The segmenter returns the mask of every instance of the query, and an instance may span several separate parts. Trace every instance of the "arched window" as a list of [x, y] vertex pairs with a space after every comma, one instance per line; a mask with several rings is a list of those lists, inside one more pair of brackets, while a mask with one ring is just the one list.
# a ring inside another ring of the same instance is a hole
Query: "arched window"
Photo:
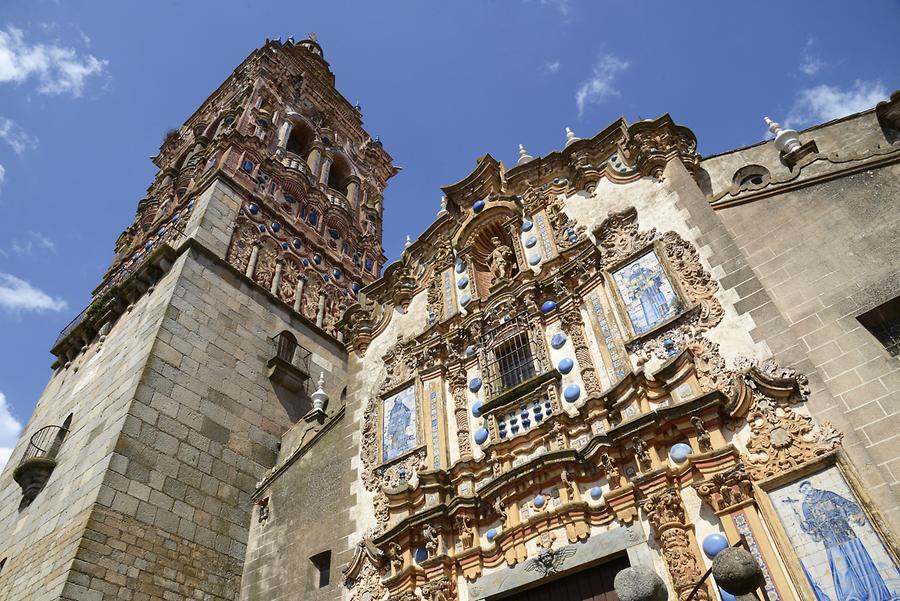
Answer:
[[327, 183], [328, 187], [345, 195], [347, 194], [347, 188], [349, 177], [352, 173], [350, 167], [342, 157], [336, 156], [333, 161], [329, 171], [328, 179]]
[[286, 150], [292, 153], [305, 158], [309, 150], [310, 145], [314, 140], [314, 135], [310, 128], [305, 123], [299, 122], [294, 124], [286, 144]]

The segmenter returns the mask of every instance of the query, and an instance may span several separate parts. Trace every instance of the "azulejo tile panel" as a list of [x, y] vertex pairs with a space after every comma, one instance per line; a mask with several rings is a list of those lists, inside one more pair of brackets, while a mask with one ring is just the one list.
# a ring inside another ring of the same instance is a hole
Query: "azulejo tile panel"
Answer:
[[656, 325], [676, 316], [681, 311], [681, 303], [671, 284], [655, 251], [651, 251], [644, 254], [615, 271], [613, 277], [635, 333], [640, 334], [648, 331]]
[[415, 383], [384, 399], [382, 410], [383, 454], [382, 461], [389, 461], [413, 449], [419, 444], [418, 437], [418, 426], [417, 405]]
[[818, 601], [835, 601], [852, 600], [883, 601], [900, 599], [900, 568], [894, 562], [845, 479], [836, 467], [831, 467], [771, 492], [770, 497], [776, 512]]

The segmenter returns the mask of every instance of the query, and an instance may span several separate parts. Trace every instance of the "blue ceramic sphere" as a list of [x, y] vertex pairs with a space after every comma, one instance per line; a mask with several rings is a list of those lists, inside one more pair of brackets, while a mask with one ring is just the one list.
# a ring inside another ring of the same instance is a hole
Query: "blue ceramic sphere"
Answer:
[[460, 299], [460, 303], [464, 306], [471, 302], [471, 300], [472, 300], [470, 295], [466, 294], [467, 295], [463, 295]]
[[542, 304], [540, 308], [542, 313], [546, 314], [551, 312], [557, 307], [557, 303], [553, 300], [547, 300]]
[[726, 537], [720, 533], [715, 533], [708, 535], [703, 539], [702, 546], [704, 553], [708, 558], [712, 559], [723, 550], [729, 547], [729, 544]]
[[470, 357], [474, 355], [476, 351], [475, 346], [473, 345], [468, 345], [464, 352], [464, 356], [466, 357]]
[[539, 264], [541, 260], [541, 259], [540, 255], [536, 254], [532, 254], [534, 255], [531, 255], [528, 261], [530, 265], [535, 266]]
[[470, 380], [469, 384], [469, 388], [471, 392], [476, 392], [480, 389], [482, 385], [482, 381], [479, 377], [475, 377]]
[[457, 261], [455, 265], [455, 269], [457, 273], [462, 273], [465, 271], [466, 267], [465, 263], [462, 261]]
[[492, 528], [487, 531], [486, 535], [487, 541], [492, 542], [496, 537], [498, 533], [496, 528]]
[[481, 199], [477, 200], [473, 203], [473, 211], [476, 213], [480, 213], [485, 207], [485, 201]]
[[570, 358], [566, 357], [561, 359], [557, 367], [558, 371], [563, 374], [568, 374], [572, 370], [574, 366], [574, 361]]
[[263, 224], [259, 224], [258, 226], [258, 230], [261, 232], [265, 232], [266, 230], [266, 226]]
[[321, 264], [322, 260], [322, 259], [321, 255], [317, 254], [316, 253], [313, 257], [313, 261], [317, 264]]
[[476, 443], [480, 445], [485, 443], [488, 440], [489, 434], [488, 430], [483, 426], [476, 431], [474, 436]]
[[353, 282], [351, 286], [352, 290], [355, 292], [359, 292], [361, 288], [361, 285], [357, 282]]
[[527, 219], [522, 222], [521, 228], [523, 232], [527, 232], [531, 230], [533, 226], [533, 222]]
[[590, 489], [590, 495], [593, 500], [599, 500], [602, 496], [603, 492], [601, 487], [595, 486]]
[[282, 248], [286, 250], [289, 248], [289, 244], [286, 242], [282, 242], [281, 245]]
[[424, 547], [420, 547], [415, 549], [414, 556], [414, 560], [418, 563], [425, 561], [428, 557], [427, 551]]
[[292, 241], [292, 245], [297, 249], [301, 248], [301, 242], [299, 239], [295, 238]]
[[252, 203], [248, 205], [248, 209], [251, 214], [256, 215], [259, 211], [259, 206], [254, 203]]
[[333, 276], [337, 279], [340, 279], [342, 276], [342, 272], [341, 270], [337, 268], [333, 268], [332, 271]]
[[[484, 403], [480, 400], [477, 400], [473, 405], [471, 411], [473, 416], [477, 418], [481, 416], [481, 409]], [[500, 423], [503, 424], [503, 422]]]
[[466, 287], [469, 283], [469, 281], [468, 277], [464, 276], [457, 281], [457, 284], [458, 288], [462, 289]]
[[543, 507], [546, 501], [544, 496], [541, 494], [539, 494], [534, 497], [534, 506], [538, 508], [539, 508]]
[[555, 349], [559, 349], [564, 346], [567, 340], [567, 336], [564, 333], [560, 332], [556, 334], [551, 338], [551, 346]]
[[527, 248], [531, 248], [535, 246], [537, 242], [537, 240], [535, 236], [529, 236], [524, 242], [524, 244]]
[[579, 398], [581, 391], [579, 384], [570, 384], [565, 388], [564, 393], [564, 399], [570, 402], [573, 402]]
[[279, 223], [277, 222], [272, 222], [271, 224], [271, 228], [273, 232], [276, 232], [280, 231], [281, 227]]
[[687, 443], [677, 443], [670, 448], [670, 457], [678, 464], [684, 463], [692, 452], [692, 448]]

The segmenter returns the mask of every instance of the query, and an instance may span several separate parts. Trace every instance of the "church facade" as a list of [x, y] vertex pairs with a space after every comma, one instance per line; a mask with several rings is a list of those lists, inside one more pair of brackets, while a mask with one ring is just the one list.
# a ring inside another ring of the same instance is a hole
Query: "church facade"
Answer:
[[0, 599], [34, 599], [436, 601], [524, 598], [616, 599], [614, 575], [627, 566], [646, 566], [661, 575], [671, 599], [732, 600], [707, 574], [712, 558], [731, 545], [750, 551], [764, 574], [756, 596], [770, 600], [900, 599], [897, 538], [900, 446], [892, 427], [900, 398], [900, 203], [900, 93], [864, 112], [798, 133], [769, 121], [775, 140], [711, 157], [700, 157], [694, 133], [668, 116], [632, 123], [620, 119], [589, 139], [568, 131], [557, 152], [533, 158], [523, 149], [512, 168], [485, 154], [466, 177], [447, 187], [434, 223], [389, 266], [380, 244], [385, 188], [397, 171], [380, 141], [364, 131], [360, 110], [341, 97], [317, 40], [270, 41], [249, 56], [180, 129], [169, 133], [154, 161], [160, 169], [89, 305], [54, 343], [54, 373], [0, 480]]

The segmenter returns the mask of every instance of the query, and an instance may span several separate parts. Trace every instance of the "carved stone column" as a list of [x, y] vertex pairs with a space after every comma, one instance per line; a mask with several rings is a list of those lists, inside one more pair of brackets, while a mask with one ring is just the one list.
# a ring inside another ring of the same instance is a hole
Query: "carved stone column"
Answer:
[[326, 302], [327, 298], [325, 292], [320, 292], [318, 303], [318, 307], [316, 321], [316, 325], [321, 328], [324, 322]]
[[305, 280], [303, 277], [298, 277], [297, 281], [295, 294], [293, 306], [294, 311], [300, 312], [301, 308], [302, 296]]
[[466, 394], [467, 384], [465, 371], [462, 365], [458, 365], [452, 372], [449, 381], [451, 393], [454, 403], [454, 414], [456, 419], [458, 443], [461, 460], [470, 459], [472, 456], [472, 451], [469, 433], [470, 429], [468, 415], [468, 406]]
[[563, 314], [562, 319], [563, 328], [572, 340], [586, 394], [595, 394], [601, 392], [601, 386], [587, 341], [579, 303]]
[[252, 247], [250, 256], [248, 264], [245, 273], [246, 276], [253, 279], [256, 266], [258, 260], [259, 248], [259, 244], [254, 244]]
[[319, 183], [323, 185], [327, 185], [330, 169], [332, 162], [331, 158], [327, 156], [323, 156], [321, 160], [321, 167], [319, 175]]
[[[678, 491], [672, 487], [653, 494], [641, 503], [652, 525], [655, 537], [661, 548], [667, 569], [679, 601], [685, 601], [694, 586], [702, 576], [701, 563], [696, 543], [693, 539], [693, 527], [688, 522], [683, 502]], [[710, 597], [707, 584], [698, 590], [695, 600], [709, 601]]]
[[281, 281], [283, 268], [283, 258], [279, 257], [276, 261], [275, 271], [270, 288], [271, 294], [276, 295], [277, 297]]
[[313, 177], [317, 177], [319, 165], [321, 160], [321, 149], [318, 147], [313, 147], [310, 152], [307, 159], [307, 165]]

